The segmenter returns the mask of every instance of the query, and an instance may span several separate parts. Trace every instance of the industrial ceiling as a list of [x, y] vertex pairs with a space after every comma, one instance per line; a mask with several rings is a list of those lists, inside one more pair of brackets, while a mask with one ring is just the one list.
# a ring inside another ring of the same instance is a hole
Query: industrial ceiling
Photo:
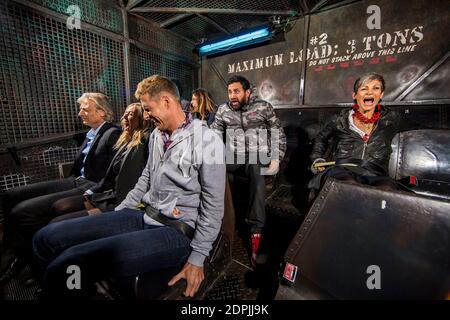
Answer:
[[284, 21], [334, 7], [335, 6], [357, 1], [323, 0], [280, 0], [276, 1], [270, 0], [180, 0], [124, 0], [124, 5], [128, 12], [140, 16], [162, 28], [169, 30], [184, 38], [189, 40], [195, 44], [230, 34], [236, 33], [249, 28], [258, 26], [275, 20]]

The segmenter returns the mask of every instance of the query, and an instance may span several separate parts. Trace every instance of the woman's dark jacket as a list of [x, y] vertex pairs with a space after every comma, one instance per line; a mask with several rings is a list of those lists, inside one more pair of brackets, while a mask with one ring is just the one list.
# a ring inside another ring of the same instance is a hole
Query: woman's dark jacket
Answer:
[[388, 168], [391, 151], [391, 142], [396, 133], [402, 130], [405, 126], [402, 115], [398, 112], [382, 107], [380, 118], [368, 141], [364, 142], [360, 135], [350, 129], [348, 119], [351, 109], [343, 110], [339, 115], [334, 117], [319, 133], [313, 140], [313, 149], [310, 157], [312, 161], [318, 158], [323, 158], [327, 150], [329, 139], [332, 139], [332, 160], [339, 162], [345, 162], [349, 161], [358, 164], [363, 168], [377, 175], [388, 175]]
[[[208, 112], [206, 115], [204, 120], [205, 120], [209, 128], [211, 125], [214, 121], [215, 117], [215, 113], [213, 112]], [[192, 115], [193, 119], [201, 119], [200, 113], [197, 112], [193, 112]]]
[[113, 167], [117, 157], [120, 157], [120, 152], [117, 152], [116, 157], [112, 160], [105, 176], [100, 182], [90, 189], [94, 194], [92, 197], [92, 201], [95, 205], [97, 207], [103, 210], [105, 205], [100, 205], [101, 202], [108, 202], [108, 204], [120, 204], [125, 198], [129, 191], [133, 189], [139, 178], [148, 160], [148, 137], [146, 137], [140, 144], [130, 149], [126, 149], [120, 165], [119, 173], [117, 175]]

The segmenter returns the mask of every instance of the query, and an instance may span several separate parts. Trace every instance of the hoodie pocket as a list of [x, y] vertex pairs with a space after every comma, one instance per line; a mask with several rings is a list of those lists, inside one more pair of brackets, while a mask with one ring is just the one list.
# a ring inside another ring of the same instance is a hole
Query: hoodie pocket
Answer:
[[190, 178], [193, 174], [195, 158], [195, 154], [194, 150], [193, 150], [190, 142], [189, 142], [184, 149], [183, 149], [179, 158], [178, 165], [178, 170], [180, 170], [183, 177], [184, 178]]
[[[170, 218], [175, 218], [174, 214], [173, 216], [173, 211], [177, 204], [178, 199], [176, 196], [175, 192], [172, 192], [158, 191], [158, 200], [155, 206], [158, 210], [161, 210], [161, 213]], [[179, 216], [175, 217], [178, 218]]]

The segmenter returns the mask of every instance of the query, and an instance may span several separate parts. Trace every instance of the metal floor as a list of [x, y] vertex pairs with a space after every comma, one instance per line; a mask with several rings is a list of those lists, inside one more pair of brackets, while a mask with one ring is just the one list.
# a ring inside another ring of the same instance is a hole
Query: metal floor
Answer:
[[1, 299], [6, 300], [36, 300], [34, 294], [39, 287], [38, 283], [35, 281], [31, 284], [27, 285], [27, 280], [31, 278], [32, 275], [31, 266], [27, 265], [17, 276], [7, 283], [7, 285], [1, 288]]
[[218, 280], [215, 286], [210, 290], [206, 296], [206, 300], [253, 300], [257, 298], [259, 292], [258, 288], [251, 288], [247, 282], [246, 277], [253, 272], [253, 271], [250, 265], [249, 255], [240, 236], [236, 232], [234, 239], [232, 250], [232, 255], [233, 259], [224, 276]]
[[[261, 300], [268, 301], [274, 299], [278, 287], [280, 270], [284, 254], [290, 242], [301, 222], [301, 214], [292, 212], [291, 195], [274, 193], [268, 200], [270, 204], [274, 200], [276, 211], [269, 206], [268, 210], [275, 213], [267, 215], [267, 225], [270, 226], [265, 237], [266, 242], [261, 244], [265, 247], [268, 254], [268, 260], [266, 264], [253, 270], [250, 264], [249, 238], [246, 226], [241, 214], [237, 213], [236, 228], [232, 249], [232, 260], [223, 277], [219, 278], [214, 286], [206, 295], [205, 300]], [[27, 286], [25, 281], [32, 276], [31, 267], [27, 265], [13, 280], [0, 290], [0, 300], [35, 300], [34, 293], [39, 287], [36, 283]], [[279, 202], [278, 196], [285, 200], [283, 204]], [[238, 208], [237, 212], [244, 212]], [[2, 232], [0, 224], [0, 237]]]
[[[242, 238], [236, 233], [232, 249], [233, 255], [233, 260], [227, 269], [226, 273], [222, 278], [218, 279], [215, 286], [207, 293], [205, 300], [253, 300], [260, 299], [261, 287], [262, 284], [268, 284], [264, 281], [257, 281], [263, 278], [267, 279], [267, 275], [260, 271], [254, 271], [251, 267], [247, 248]], [[1, 299], [6, 300], [36, 300], [34, 293], [39, 287], [36, 282], [27, 285], [27, 280], [32, 277], [31, 265], [27, 265], [17, 276], [8, 283], [5, 287], [1, 288]]]

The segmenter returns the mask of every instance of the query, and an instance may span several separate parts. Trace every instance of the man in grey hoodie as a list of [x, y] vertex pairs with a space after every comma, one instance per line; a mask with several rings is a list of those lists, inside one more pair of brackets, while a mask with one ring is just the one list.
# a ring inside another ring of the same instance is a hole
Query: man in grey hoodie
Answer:
[[140, 179], [134, 188], [114, 212], [55, 223], [40, 230], [33, 240], [33, 248], [36, 259], [45, 271], [42, 288], [46, 296], [79, 295], [76, 291], [67, 290], [68, 267], [75, 265], [81, 269], [81, 287], [86, 289], [95, 281], [108, 276], [130, 276], [141, 273], [171, 267], [185, 263], [181, 271], [170, 280], [169, 286], [181, 279], [187, 279], [185, 296], [194, 296], [204, 278], [203, 265], [220, 230], [224, 208], [225, 171], [224, 146], [221, 138], [199, 120], [194, 120], [182, 111], [178, 90], [174, 83], [166, 78], [155, 75], [140, 82], [135, 95], [148, 110], [151, 119], [156, 127], [149, 140], [149, 159]]

